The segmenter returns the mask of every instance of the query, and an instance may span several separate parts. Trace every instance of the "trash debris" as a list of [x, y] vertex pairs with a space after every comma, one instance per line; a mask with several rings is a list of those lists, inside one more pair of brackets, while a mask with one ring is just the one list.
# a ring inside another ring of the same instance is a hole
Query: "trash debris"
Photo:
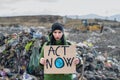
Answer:
[[[81, 62], [81, 64], [76, 68], [76, 72], [77, 73], [73, 74], [73, 80], [120, 80], [120, 46], [120, 36], [119, 38], [120, 33], [120, 29], [105, 28], [107, 29], [107, 31], [103, 30], [103, 32], [101, 34], [96, 32], [90, 32], [86, 33], [78, 32], [67, 31], [68, 34], [67, 37], [71, 42], [75, 42], [76, 44], [76, 54], [79, 58]], [[8, 33], [0, 33], [0, 79], [13, 80], [44, 80], [44, 73], [43, 69], [39, 68], [37, 63], [39, 62], [39, 52], [44, 42], [48, 40], [46, 38], [47, 32], [46, 34], [46, 29], [38, 28], [31, 28], [25, 27], [20, 29], [20, 32], [19, 30], [15, 31], [14, 27], [10, 28], [11, 31], [10, 32], [8, 27], [4, 27], [4, 29], [0, 29], [0, 32], [7, 32], [8, 29]], [[32, 72], [33, 73], [27, 72], [28, 66], [32, 69], [33, 65], [35, 65], [33, 70], [28, 70]], [[37, 56], [38, 59], [33, 60], [35, 59], [33, 57]], [[29, 64], [30, 62], [31, 64], [31, 65]], [[41, 29], [43, 30], [38, 30]], [[7, 34], [9, 35], [4, 35]]]

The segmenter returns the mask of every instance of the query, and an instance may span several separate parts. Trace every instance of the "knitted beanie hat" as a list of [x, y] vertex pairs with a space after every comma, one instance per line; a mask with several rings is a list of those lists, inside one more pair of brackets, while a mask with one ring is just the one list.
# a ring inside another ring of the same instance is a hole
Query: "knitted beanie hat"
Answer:
[[55, 30], [61, 30], [63, 33], [64, 29], [63, 31], [63, 25], [59, 23], [54, 23], [52, 26], [51, 31], [53, 32]]

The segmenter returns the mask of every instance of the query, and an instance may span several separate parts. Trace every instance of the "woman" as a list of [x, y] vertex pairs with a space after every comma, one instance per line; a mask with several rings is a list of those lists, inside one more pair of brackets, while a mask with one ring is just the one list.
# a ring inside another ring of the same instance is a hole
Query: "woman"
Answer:
[[[49, 36], [49, 41], [44, 45], [69, 45], [66, 41], [65, 39], [63, 25], [59, 23], [54, 23], [52, 26], [50, 35]], [[45, 74], [44, 76], [44, 80], [72, 80], [72, 74]], [[40, 55], [40, 64], [45, 65], [46, 64], [43, 54], [44, 56], [44, 50], [43, 47]], [[79, 59], [77, 57], [74, 61], [75, 64], [78, 64], [79, 63]]]

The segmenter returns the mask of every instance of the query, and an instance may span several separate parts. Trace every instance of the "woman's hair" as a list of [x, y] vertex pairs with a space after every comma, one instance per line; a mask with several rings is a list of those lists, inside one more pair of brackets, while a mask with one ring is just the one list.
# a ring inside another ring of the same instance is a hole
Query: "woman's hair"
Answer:
[[[53, 35], [53, 33], [50, 37], [50, 45], [55, 45], [56, 40], [55, 39]], [[61, 40], [61, 45], [65, 45], [66, 43], [64, 36], [64, 34], [63, 34], [60, 40]]]
[[63, 29], [64, 26], [60, 23], [54, 23], [51, 28], [51, 32], [50, 41], [50, 45], [55, 45], [56, 40], [55, 39], [53, 35], [53, 33], [55, 30], [59, 30], [63, 32], [63, 34], [61, 38], [62, 39], [60, 39], [62, 44], [60, 45], [62, 45], [66, 44], [64, 34], [64, 27]]

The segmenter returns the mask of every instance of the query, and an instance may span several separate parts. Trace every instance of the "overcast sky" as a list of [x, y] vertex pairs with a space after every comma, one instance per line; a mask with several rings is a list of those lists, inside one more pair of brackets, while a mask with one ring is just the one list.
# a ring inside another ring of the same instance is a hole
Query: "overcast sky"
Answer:
[[120, 14], [120, 0], [0, 0], [0, 16], [11, 16], [28, 15], [47, 15], [45, 14], [54, 15], [63, 15], [61, 16], [68, 15], [79, 15], [96, 14], [102, 16], [109, 16], [117, 14]]

